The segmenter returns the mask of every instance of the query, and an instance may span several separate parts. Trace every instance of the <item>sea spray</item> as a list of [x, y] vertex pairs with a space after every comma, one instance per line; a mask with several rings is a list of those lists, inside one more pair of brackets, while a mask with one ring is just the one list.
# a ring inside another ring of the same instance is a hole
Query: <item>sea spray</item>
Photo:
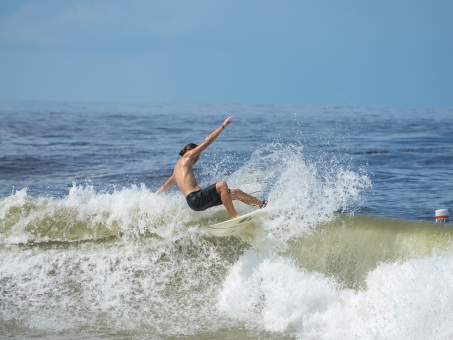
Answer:
[[371, 181], [366, 172], [360, 169], [356, 170], [349, 164], [340, 164], [337, 159], [333, 157], [329, 162], [325, 157], [311, 157], [304, 146], [299, 143], [288, 145], [274, 143], [255, 151], [248, 161], [227, 179], [231, 186], [238, 186], [251, 192], [256, 191], [268, 199], [268, 218], [263, 218], [264, 234], [262, 234], [263, 241], [271, 239], [281, 241], [280, 246], [285, 247], [289, 239], [309, 232], [318, 225], [331, 221], [336, 217], [335, 213], [339, 211], [347, 211], [352, 212], [363, 203], [366, 191], [371, 185]]

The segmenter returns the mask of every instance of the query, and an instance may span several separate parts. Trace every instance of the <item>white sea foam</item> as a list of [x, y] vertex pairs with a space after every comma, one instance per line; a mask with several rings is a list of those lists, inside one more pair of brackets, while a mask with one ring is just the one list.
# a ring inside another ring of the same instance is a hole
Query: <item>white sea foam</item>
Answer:
[[450, 339], [453, 335], [453, 255], [448, 254], [400, 263], [383, 264], [370, 273], [367, 279], [367, 288], [356, 292], [343, 288], [331, 278], [298, 268], [287, 258], [272, 256], [259, 256], [251, 251], [243, 255], [231, 269], [223, 284], [223, 288], [218, 299], [218, 306], [229, 317], [270, 331], [288, 333], [303, 339], [349, 339], [353, 338], [368, 339]]
[[107, 238], [113, 236], [123, 235], [128, 236], [138, 236], [152, 233], [163, 238], [171, 237], [172, 232], [179, 231], [194, 219], [194, 212], [187, 208], [181, 195], [166, 195], [160, 196], [152, 192], [143, 185], [126, 188], [109, 193], [96, 192], [92, 186], [82, 186], [74, 183], [65, 197], [57, 199], [51, 198], [35, 198], [27, 195], [26, 188], [0, 201], [0, 216], [4, 222], [1, 229], [3, 243], [17, 243], [59, 241], [75, 241]]

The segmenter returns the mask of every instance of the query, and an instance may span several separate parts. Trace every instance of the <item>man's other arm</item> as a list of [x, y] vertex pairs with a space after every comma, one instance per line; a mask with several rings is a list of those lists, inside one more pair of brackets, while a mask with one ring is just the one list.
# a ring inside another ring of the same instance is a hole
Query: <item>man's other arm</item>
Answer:
[[169, 189], [176, 184], [176, 182], [174, 178], [174, 173], [173, 175], [169, 177], [165, 183], [155, 192], [158, 194], [160, 194]]

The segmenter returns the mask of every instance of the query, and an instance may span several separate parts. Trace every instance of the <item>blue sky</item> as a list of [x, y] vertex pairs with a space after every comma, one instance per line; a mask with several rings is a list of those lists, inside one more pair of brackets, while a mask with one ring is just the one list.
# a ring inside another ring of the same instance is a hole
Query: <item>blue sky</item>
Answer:
[[386, 107], [453, 107], [453, 1], [353, 0], [322, 1], [216, 0], [130, 0], [126, 1], [112, 0], [46, 0], [34, 1], [17, 0], [0, 2], [0, 99], [128, 101], [326, 105], [358, 105]]

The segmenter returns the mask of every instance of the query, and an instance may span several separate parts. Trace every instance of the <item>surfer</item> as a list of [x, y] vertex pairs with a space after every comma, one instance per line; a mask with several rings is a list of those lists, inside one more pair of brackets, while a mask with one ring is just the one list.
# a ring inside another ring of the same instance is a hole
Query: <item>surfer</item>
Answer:
[[187, 144], [180, 152], [181, 157], [176, 164], [173, 173], [163, 185], [155, 192], [159, 194], [169, 189], [176, 184], [186, 198], [187, 203], [190, 208], [196, 211], [202, 211], [215, 206], [223, 204], [227, 210], [231, 218], [236, 218], [240, 216], [236, 211], [231, 201], [238, 200], [248, 205], [257, 206], [261, 208], [265, 206], [266, 202], [248, 194], [239, 189], [230, 189], [225, 181], [218, 182], [203, 189], [200, 188], [195, 178], [193, 166], [199, 159], [201, 154], [207, 147], [213, 143], [220, 134], [230, 123], [234, 116], [230, 116], [216, 129], [206, 137], [204, 141], [199, 145], [191, 143]]

